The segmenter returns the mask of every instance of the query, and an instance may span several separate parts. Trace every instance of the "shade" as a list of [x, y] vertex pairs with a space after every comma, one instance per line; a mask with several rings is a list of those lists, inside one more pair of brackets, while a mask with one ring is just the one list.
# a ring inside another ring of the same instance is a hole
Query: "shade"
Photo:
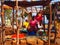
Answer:
[[[45, 6], [49, 4], [51, 0], [47, 0], [49, 1], [33, 1], [29, 2], [25, 1], [18, 1], [18, 6], [25, 7], [36, 6], [41, 5]], [[15, 7], [16, 5], [16, 1], [4, 1], [4, 4], [8, 5], [12, 7]]]

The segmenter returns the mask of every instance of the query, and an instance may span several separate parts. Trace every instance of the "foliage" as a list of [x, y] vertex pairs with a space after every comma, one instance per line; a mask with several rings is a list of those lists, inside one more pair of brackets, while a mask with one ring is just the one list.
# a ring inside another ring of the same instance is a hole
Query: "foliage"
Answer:
[[7, 15], [7, 17], [9, 20], [11, 16], [10, 16], [12, 12], [12, 10], [10, 9], [5, 9], [5, 12], [4, 10], [6, 17]]

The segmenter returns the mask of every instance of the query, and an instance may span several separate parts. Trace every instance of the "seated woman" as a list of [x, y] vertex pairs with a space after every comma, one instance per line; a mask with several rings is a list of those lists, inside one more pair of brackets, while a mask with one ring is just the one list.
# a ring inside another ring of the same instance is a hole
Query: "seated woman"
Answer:
[[35, 17], [33, 17], [29, 24], [30, 26], [30, 28], [28, 30], [28, 35], [36, 35], [37, 29], [37, 25], [36, 27], [37, 23], [37, 21], [33, 18]]

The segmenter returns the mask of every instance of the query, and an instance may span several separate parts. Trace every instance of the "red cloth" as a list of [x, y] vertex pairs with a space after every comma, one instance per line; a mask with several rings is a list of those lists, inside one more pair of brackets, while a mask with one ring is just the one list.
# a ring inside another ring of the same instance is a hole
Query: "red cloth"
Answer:
[[[19, 34], [19, 36], [18, 34], [19, 38], [24, 38], [25, 36], [25, 34]], [[13, 33], [12, 38], [17, 38], [17, 36], [18, 35], [14, 34]]]
[[30, 26], [35, 27], [37, 23], [37, 21], [35, 20], [31, 20], [30, 22]]
[[42, 15], [40, 16], [36, 16], [35, 18], [39, 23], [42, 19]]

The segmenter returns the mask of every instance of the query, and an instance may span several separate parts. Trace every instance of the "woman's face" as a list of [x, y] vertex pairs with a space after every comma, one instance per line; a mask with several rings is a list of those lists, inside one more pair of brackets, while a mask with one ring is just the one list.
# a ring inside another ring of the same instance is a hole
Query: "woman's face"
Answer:
[[38, 16], [39, 16], [43, 15], [39, 13]]

